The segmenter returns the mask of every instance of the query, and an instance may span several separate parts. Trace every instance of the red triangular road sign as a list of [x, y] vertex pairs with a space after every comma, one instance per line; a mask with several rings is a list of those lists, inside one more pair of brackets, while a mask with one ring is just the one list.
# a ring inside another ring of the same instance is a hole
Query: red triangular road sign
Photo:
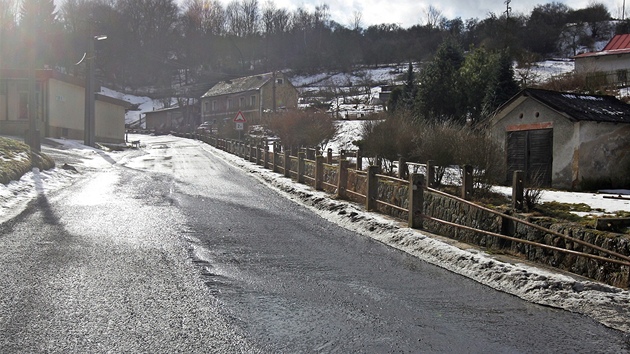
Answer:
[[242, 123], [246, 122], [246, 120], [242, 112], [240, 110], [234, 118], [233, 121], [237, 123]]

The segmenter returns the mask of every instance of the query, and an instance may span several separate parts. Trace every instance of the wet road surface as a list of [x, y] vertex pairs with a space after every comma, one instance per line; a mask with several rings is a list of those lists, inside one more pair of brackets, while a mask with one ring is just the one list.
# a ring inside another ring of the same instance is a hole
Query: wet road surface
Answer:
[[55, 352], [219, 352], [346, 353], [350, 352], [401, 353], [546, 353], [550, 352], [617, 353], [630, 352], [626, 335], [606, 328], [585, 317], [532, 304], [506, 294], [501, 293], [332, 224], [282, 196], [218, 157], [213, 149], [198, 142], [171, 137], [140, 137], [144, 148], [115, 158], [111, 169], [92, 172], [91, 178], [52, 196], [42, 196], [20, 219], [4, 225], [0, 237], [0, 274], [4, 290], [0, 296], [0, 352], [50, 351]]

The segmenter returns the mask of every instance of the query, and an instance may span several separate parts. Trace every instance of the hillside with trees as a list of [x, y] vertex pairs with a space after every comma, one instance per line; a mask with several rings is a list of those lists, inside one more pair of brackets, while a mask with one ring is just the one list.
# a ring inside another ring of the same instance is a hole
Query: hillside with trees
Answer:
[[[630, 28], [629, 20], [614, 22], [607, 8], [598, 2], [581, 9], [573, 9], [562, 3], [554, 2], [538, 5], [528, 14], [511, 12], [509, 0], [503, 13], [489, 13], [488, 18], [448, 19], [432, 6], [426, 10], [422, 22], [408, 28], [386, 23], [363, 28], [359, 12], [351, 25], [334, 22], [325, 3], [310, 11], [304, 8], [291, 11], [276, 6], [273, 1], [261, 3], [257, 0], [235, 0], [224, 6], [217, 0], [187, 0], [180, 6], [173, 0], [67, 0], [57, 9], [52, 0], [0, 0], [0, 68], [21, 68], [30, 63], [29, 57], [37, 57], [37, 67], [52, 67], [81, 77], [83, 68], [75, 65], [81, 58], [92, 35], [105, 34], [109, 39], [97, 43], [97, 76], [109, 86], [123, 91], [151, 87], [155, 94], [172, 95], [175, 87], [185, 87], [184, 94], [192, 94], [218, 80], [274, 70], [291, 69], [295, 72], [310, 73], [326, 70], [347, 71], [357, 65], [375, 66], [394, 63], [426, 62], [438, 54], [438, 49], [447, 38], [463, 50], [477, 56], [478, 61], [497, 61], [476, 50], [481, 48], [489, 53], [501, 52], [508, 58], [524, 63], [552, 56], [573, 55], [579, 50], [592, 47], [615, 31], [624, 32]], [[473, 109], [475, 117], [485, 108], [479, 105]], [[468, 77], [464, 83], [475, 85], [475, 77]], [[478, 102], [479, 97], [468, 97]]]

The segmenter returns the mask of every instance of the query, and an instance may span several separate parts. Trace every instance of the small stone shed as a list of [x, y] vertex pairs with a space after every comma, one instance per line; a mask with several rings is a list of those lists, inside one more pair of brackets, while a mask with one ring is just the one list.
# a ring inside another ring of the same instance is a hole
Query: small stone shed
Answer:
[[493, 138], [503, 146], [506, 152], [508, 171], [505, 181], [510, 181], [514, 170], [522, 170], [526, 172], [528, 182], [554, 188], [578, 190], [583, 188], [586, 182], [620, 181], [625, 179], [630, 167], [630, 106], [612, 96], [578, 94], [537, 89], [524, 89], [499, 108], [490, 120], [490, 127]]

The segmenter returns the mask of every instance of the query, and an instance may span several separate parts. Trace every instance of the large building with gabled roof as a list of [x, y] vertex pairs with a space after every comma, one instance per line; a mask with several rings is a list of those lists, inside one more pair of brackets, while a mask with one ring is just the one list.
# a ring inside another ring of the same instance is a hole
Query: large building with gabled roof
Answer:
[[229, 80], [217, 83], [201, 97], [201, 122], [210, 122], [216, 125], [234, 119], [238, 112], [242, 113], [248, 124], [260, 124], [264, 113], [297, 108], [298, 102], [298, 91], [282, 72], [272, 72]]

